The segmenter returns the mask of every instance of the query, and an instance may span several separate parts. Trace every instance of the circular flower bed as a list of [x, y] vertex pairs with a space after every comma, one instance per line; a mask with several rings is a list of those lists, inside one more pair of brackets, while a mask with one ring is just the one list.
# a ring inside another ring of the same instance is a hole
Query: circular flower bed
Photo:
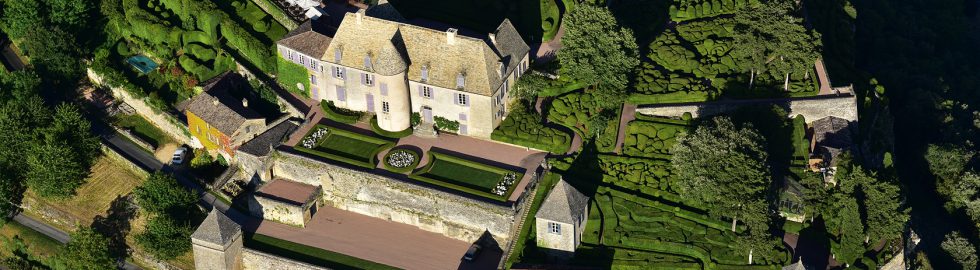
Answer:
[[393, 149], [388, 152], [384, 158], [384, 165], [387, 170], [399, 173], [407, 173], [414, 169], [419, 164], [420, 156], [418, 152], [408, 149]]

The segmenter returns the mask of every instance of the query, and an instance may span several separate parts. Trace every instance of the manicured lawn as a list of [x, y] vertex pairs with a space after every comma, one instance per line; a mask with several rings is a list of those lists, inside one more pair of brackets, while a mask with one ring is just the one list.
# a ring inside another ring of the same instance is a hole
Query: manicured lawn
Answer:
[[362, 167], [374, 169], [378, 153], [392, 146], [392, 142], [383, 139], [320, 125], [310, 130], [304, 140], [311, 137], [318, 129], [324, 128], [328, 130], [324, 137], [311, 149], [304, 147], [301, 142], [295, 149], [300, 151]]
[[350, 269], [385, 270], [396, 268], [386, 265], [373, 262], [342, 254], [304, 245], [259, 234], [248, 236], [244, 240], [246, 247], [263, 252], [333, 269], [343, 270]]
[[[523, 174], [496, 167], [467, 160], [445, 154], [429, 151], [429, 163], [417, 173], [410, 176], [410, 178], [484, 197], [500, 201], [506, 201], [514, 187], [523, 176]], [[513, 173], [517, 176], [515, 183], [509, 187], [506, 193], [502, 196], [491, 193], [495, 186], [502, 181], [504, 177], [508, 173]]]
[[165, 144], [174, 141], [161, 130], [139, 115], [135, 114], [131, 115], [122, 115], [116, 116], [115, 124], [122, 128], [131, 130], [135, 136], [139, 137], [156, 147], [159, 147]]

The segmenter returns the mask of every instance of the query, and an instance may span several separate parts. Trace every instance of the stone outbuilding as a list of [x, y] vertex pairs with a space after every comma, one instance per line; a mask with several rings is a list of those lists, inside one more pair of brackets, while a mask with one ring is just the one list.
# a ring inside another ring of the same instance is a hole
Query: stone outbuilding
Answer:
[[563, 180], [559, 181], [546, 198], [535, 216], [536, 237], [538, 246], [547, 249], [552, 257], [566, 258], [571, 256], [581, 241], [581, 237], [587, 220], [589, 208], [589, 198], [584, 194]]
[[256, 191], [253, 198], [249, 200], [249, 210], [253, 216], [262, 218], [268, 220], [290, 225], [304, 227], [321, 206], [322, 187], [283, 179], [274, 179], [261, 187]]
[[828, 116], [814, 121], [811, 123], [813, 135], [811, 143], [811, 163], [814, 170], [825, 174], [825, 182], [835, 184], [836, 182], [833, 177], [836, 170], [839, 154], [851, 150], [853, 145], [852, 136], [852, 122], [845, 119], [832, 116]]
[[195, 265], [195, 269], [202, 270], [214, 270], [241, 269], [242, 265], [243, 241], [241, 226], [216, 209], [213, 209], [206, 218], [191, 236], [192, 240]]

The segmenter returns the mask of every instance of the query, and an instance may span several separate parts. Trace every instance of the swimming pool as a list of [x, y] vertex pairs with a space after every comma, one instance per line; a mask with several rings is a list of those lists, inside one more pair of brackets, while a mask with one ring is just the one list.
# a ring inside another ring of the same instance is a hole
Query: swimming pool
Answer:
[[142, 55], [137, 55], [127, 59], [127, 62], [142, 73], [145, 74], [157, 68], [158, 64], [147, 57]]

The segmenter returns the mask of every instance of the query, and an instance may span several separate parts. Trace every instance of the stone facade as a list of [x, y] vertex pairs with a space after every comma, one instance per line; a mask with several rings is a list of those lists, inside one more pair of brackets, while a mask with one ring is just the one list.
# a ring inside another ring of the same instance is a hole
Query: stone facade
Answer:
[[644, 106], [635, 111], [646, 115], [672, 117], [679, 117], [686, 113], [690, 113], [694, 118], [721, 114], [732, 111], [742, 106], [772, 104], [784, 107], [792, 118], [801, 114], [808, 122], [832, 116], [856, 122], [858, 118], [856, 95], [848, 94], [802, 98], [755, 100], [710, 102], [697, 104], [676, 104]]
[[214, 245], [201, 245], [198, 241], [194, 241], [193, 249], [195, 269], [202, 270], [234, 270], [241, 269], [241, 256], [243, 248], [243, 240], [239, 236], [235, 241], [231, 243], [226, 247], [222, 247]]
[[[576, 247], [578, 246], [581, 236], [580, 236], [584, 226], [576, 226], [572, 224], [537, 218], [535, 220], [536, 241], [538, 247], [559, 251], [563, 251], [573, 253]], [[549, 232], [549, 223], [559, 226], [560, 234]]]
[[517, 217], [515, 208], [476, 200], [406, 182], [383, 175], [379, 172], [348, 168], [315, 160], [283, 151], [273, 154], [274, 162], [271, 168], [271, 176], [322, 187], [324, 204], [344, 210], [415, 226], [424, 230], [442, 234], [448, 237], [469, 242], [475, 241], [485, 232], [489, 232], [498, 243], [506, 243], [512, 237], [511, 226]]
[[329, 270], [329, 269], [280, 257], [273, 255], [250, 249], [245, 249], [243, 255], [243, 270], [261, 270], [278, 269], [301, 270]]

